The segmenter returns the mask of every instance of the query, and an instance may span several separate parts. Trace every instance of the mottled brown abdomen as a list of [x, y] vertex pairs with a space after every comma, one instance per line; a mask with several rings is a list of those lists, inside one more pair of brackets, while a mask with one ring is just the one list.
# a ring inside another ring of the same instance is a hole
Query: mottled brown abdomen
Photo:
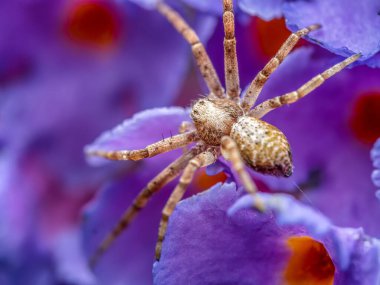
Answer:
[[284, 134], [275, 127], [261, 120], [251, 117], [244, 116], [246, 117], [240, 117], [237, 122], [233, 125], [230, 136], [235, 140], [239, 148], [241, 155], [248, 165], [258, 172], [271, 175], [288, 177], [292, 175], [293, 169], [291, 153], [289, 144]]

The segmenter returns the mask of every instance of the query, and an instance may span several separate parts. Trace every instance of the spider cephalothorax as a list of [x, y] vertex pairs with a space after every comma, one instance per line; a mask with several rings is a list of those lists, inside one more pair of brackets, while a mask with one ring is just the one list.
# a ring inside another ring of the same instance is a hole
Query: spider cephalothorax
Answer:
[[305, 96], [319, 86], [327, 79], [340, 71], [345, 67], [359, 58], [359, 54], [350, 57], [317, 75], [295, 91], [274, 98], [263, 102], [252, 109], [266, 81], [293, 48], [301, 37], [316, 29], [320, 28], [319, 25], [312, 25], [291, 34], [276, 54], [256, 76], [251, 83], [243, 96], [241, 96], [236, 51], [236, 43], [234, 31], [234, 18], [232, 0], [223, 0], [223, 19], [225, 35], [224, 40], [224, 55], [226, 90], [225, 92], [204, 47], [195, 33], [178, 13], [162, 2], [158, 2], [157, 9], [189, 43], [200, 71], [210, 91], [208, 96], [198, 100], [193, 104], [191, 112], [192, 122], [183, 122], [179, 134], [152, 144], [143, 149], [108, 151], [90, 148], [86, 149], [87, 155], [93, 155], [115, 160], [137, 160], [152, 157], [171, 150], [184, 147], [195, 142], [195, 146], [187, 151], [153, 178], [134, 200], [114, 229], [101, 244], [91, 259], [91, 264], [94, 265], [99, 257], [104, 253], [114, 240], [131, 222], [136, 215], [146, 204], [153, 194], [157, 192], [166, 184], [181, 174], [179, 183], [173, 191], [167, 203], [163, 209], [156, 248], [156, 259], [160, 258], [162, 243], [164, 239], [168, 220], [176, 205], [183, 196], [196, 170], [214, 163], [221, 153], [230, 162], [246, 191], [254, 195], [257, 190], [254, 183], [244, 167], [245, 164], [259, 172], [272, 175], [289, 177], [292, 173], [292, 163], [290, 147], [284, 134], [280, 130], [260, 119], [267, 113], [286, 104], [290, 104]]
[[235, 102], [231, 100], [222, 98], [203, 98], [197, 101], [196, 101], [191, 110], [191, 116], [198, 135], [203, 141], [210, 145], [220, 146], [222, 136], [230, 135], [232, 127], [244, 113], [241, 107]]

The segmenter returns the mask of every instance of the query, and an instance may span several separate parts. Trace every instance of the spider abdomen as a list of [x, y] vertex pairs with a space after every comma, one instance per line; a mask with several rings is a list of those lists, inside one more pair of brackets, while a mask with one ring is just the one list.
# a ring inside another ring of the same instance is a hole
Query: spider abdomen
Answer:
[[293, 170], [291, 153], [289, 144], [284, 134], [277, 128], [261, 120], [252, 117], [244, 116], [239, 118], [232, 128], [230, 136], [235, 140], [239, 148], [241, 154], [246, 163], [255, 170], [261, 173], [287, 177], [291, 176]]
[[191, 114], [198, 135], [202, 140], [208, 144], [217, 146], [220, 145], [221, 139], [222, 137], [230, 134], [232, 126], [236, 123], [238, 118], [243, 115], [242, 109], [233, 101], [228, 99], [214, 98], [203, 98], [193, 103]]

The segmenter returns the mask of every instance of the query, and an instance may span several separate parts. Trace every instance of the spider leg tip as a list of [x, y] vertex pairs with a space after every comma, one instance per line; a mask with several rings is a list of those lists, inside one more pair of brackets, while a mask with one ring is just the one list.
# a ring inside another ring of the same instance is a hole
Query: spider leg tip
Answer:
[[317, 30], [323, 27], [322, 26], [321, 24], [314, 24], [312, 26], [311, 24], [308, 28], [310, 32], [311, 31]]

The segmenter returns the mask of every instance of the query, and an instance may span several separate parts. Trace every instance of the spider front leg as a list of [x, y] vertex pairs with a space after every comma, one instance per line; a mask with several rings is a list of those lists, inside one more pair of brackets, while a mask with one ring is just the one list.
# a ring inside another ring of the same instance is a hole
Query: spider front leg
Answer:
[[224, 10], [223, 17], [224, 30], [225, 34], [224, 39], [224, 56], [225, 74], [226, 90], [227, 96], [233, 100], [238, 100], [240, 93], [240, 86], [239, 79], [238, 64], [236, 50], [235, 26], [234, 21], [233, 4], [233, 0], [224, 0], [223, 3]]
[[269, 112], [284, 105], [293, 103], [297, 101], [311, 92], [322, 84], [327, 79], [331, 77], [345, 68], [345, 67], [354, 62], [361, 57], [361, 54], [355, 54], [314, 77], [295, 91], [267, 100], [262, 103], [254, 108], [249, 114], [251, 116], [256, 118], [260, 118]]
[[132, 150], [104, 151], [100, 150], [86, 150], [86, 154], [88, 155], [104, 157], [104, 158], [112, 160], [132, 160], [136, 161], [141, 159], [148, 158], [176, 149], [183, 147], [193, 142], [198, 140], [198, 137], [196, 131], [191, 131], [186, 133], [173, 136], [147, 146], [144, 149]]
[[[241, 182], [246, 190], [249, 194], [254, 195], [257, 193], [257, 188], [254, 182], [248, 173], [245, 169], [245, 164], [240, 154], [240, 152], [236, 143], [232, 138], [228, 136], [224, 136], [221, 140], [221, 150], [223, 157], [230, 161], [231, 161], [232, 167], [236, 172], [239, 177]], [[257, 201], [255, 207], [261, 211], [264, 211], [264, 206], [260, 201], [256, 199]]]
[[199, 168], [207, 166], [215, 162], [217, 158], [217, 152], [214, 148], [201, 153], [190, 161], [184, 170], [181, 176], [178, 184], [172, 193], [165, 206], [162, 212], [162, 218], [161, 218], [156, 247], [156, 260], [160, 260], [162, 245], [166, 232], [169, 219], [175, 208], [177, 204], [182, 198], [188, 186], [191, 182], [193, 178], [195, 173]]
[[192, 123], [188, 121], [183, 121], [180, 126], [179, 129], [179, 134], [181, 134], [192, 131], [193, 129], [194, 131], [194, 127]]
[[117, 224], [102, 242], [91, 257], [89, 263], [91, 267], [95, 266], [98, 260], [106, 251], [117, 237], [128, 227], [139, 211], [145, 207], [150, 198], [164, 186], [178, 176], [181, 171], [185, 168], [189, 161], [203, 151], [205, 147], [203, 145], [199, 144], [173, 162], [150, 181], [147, 185], [138, 195], [133, 202], [133, 203], [125, 212]]
[[163, 2], [159, 1], [157, 5], [157, 9], [174, 27], [185, 39], [191, 46], [194, 57], [202, 75], [208, 87], [212, 94], [220, 98], [224, 98], [224, 90], [220, 82], [219, 78], [211, 61], [203, 45], [193, 29], [192, 30], [182, 17], [175, 11]]
[[301, 38], [302, 37], [315, 30], [320, 28], [320, 25], [312, 25], [302, 29], [294, 33], [292, 33], [280, 48], [276, 54], [256, 76], [251, 83], [247, 90], [243, 99], [242, 105], [243, 111], [249, 111], [255, 103], [264, 85], [270, 76], [277, 68], [290, 52]]
[[[191, 122], [187, 121], [183, 121], [180, 126], [179, 130], [179, 134], [181, 134], [192, 131], [194, 130], [194, 126]], [[182, 148], [184, 153], [189, 149], [187, 148], [189, 147], [185, 146]]]

